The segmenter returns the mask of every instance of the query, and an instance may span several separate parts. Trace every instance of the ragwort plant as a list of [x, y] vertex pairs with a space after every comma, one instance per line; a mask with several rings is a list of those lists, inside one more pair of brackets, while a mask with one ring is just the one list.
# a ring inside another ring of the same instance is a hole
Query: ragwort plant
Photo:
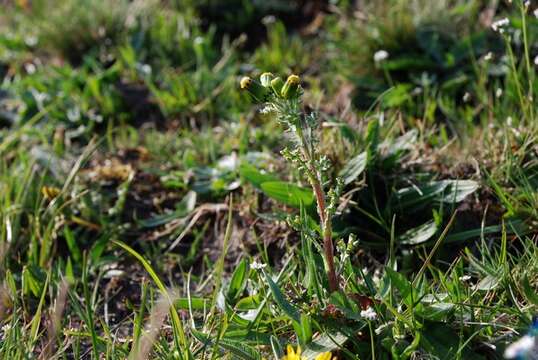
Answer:
[[326, 193], [326, 183], [324, 175], [330, 166], [328, 158], [320, 153], [317, 147], [318, 141], [316, 134], [316, 128], [319, 123], [315, 113], [306, 114], [301, 109], [301, 101], [302, 89], [300, 85], [300, 78], [296, 75], [290, 75], [286, 82], [270, 73], [263, 73], [260, 78], [260, 83], [248, 77], [244, 77], [240, 84], [242, 89], [247, 90], [254, 102], [265, 103], [265, 108], [261, 111], [274, 114], [286, 130], [292, 134], [294, 143], [292, 148], [285, 148], [281, 154], [290, 162], [297, 166], [299, 171], [305, 174], [313, 190], [315, 196], [320, 223], [325, 265], [328, 279], [329, 291], [334, 292], [339, 290], [339, 283], [335, 268], [332, 223], [332, 217], [336, 209], [336, 202], [342, 183], [338, 180], [335, 187], [330, 189]]

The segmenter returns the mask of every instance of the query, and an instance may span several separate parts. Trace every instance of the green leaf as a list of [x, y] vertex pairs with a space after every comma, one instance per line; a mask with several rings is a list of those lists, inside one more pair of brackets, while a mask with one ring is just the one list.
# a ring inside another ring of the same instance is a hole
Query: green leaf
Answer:
[[400, 106], [408, 101], [412, 100], [411, 93], [412, 85], [403, 83], [397, 85], [385, 94], [382, 100], [382, 103], [385, 108], [391, 108]]
[[463, 201], [466, 197], [474, 192], [479, 188], [479, 184], [475, 181], [471, 180], [443, 180], [447, 187], [443, 195], [439, 200], [440, 201], [448, 203], [455, 203]]
[[318, 356], [323, 353], [328, 352], [332, 352], [338, 349], [343, 347], [348, 338], [347, 336], [339, 332], [334, 333], [325, 333], [317, 337], [310, 343], [305, 347], [302, 356], [307, 360], [314, 360]]
[[300, 323], [301, 319], [299, 311], [290, 303], [286, 300], [283, 294], [278, 286], [264, 270], [263, 273], [268, 284], [274, 299], [277, 304], [280, 308], [289, 318], [298, 323]]
[[241, 299], [235, 304], [235, 308], [240, 311], [252, 310], [258, 308], [260, 304], [260, 297], [259, 293], [254, 295], [248, 296]]
[[278, 339], [273, 335], [271, 335], [270, 339], [271, 347], [275, 360], [280, 360], [284, 355], [285, 354], [281, 344], [280, 343]]
[[440, 196], [448, 185], [442, 181], [440, 182], [434, 182], [424, 185], [403, 188], [394, 193], [392, 200], [393, 205], [398, 206], [403, 210], [415, 207], [423, 206], [430, 203]]
[[80, 250], [72, 232], [69, 227], [70, 226], [64, 226], [64, 235], [68, 248], [73, 259], [76, 263], [80, 263], [82, 258], [82, 254]]
[[[442, 323], [434, 322], [425, 322], [424, 327], [428, 331], [423, 331], [420, 341], [421, 347], [430, 354], [441, 360], [446, 360], [458, 358], [457, 354], [460, 347], [460, 339], [457, 333], [449, 326]], [[477, 354], [471, 352], [468, 347], [464, 347], [460, 358], [465, 359], [480, 359]]]
[[351, 300], [346, 296], [339, 292], [333, 292], [330, 297], [330, 303], [337, 307], [341, 311], [342, 311], [346, 318], [354, 320], [361, 320], [360, 311], [361, 311], [359, 307], [355, 302]]
[[148, 228], [155, 227], [168, 223], [173, 220], [183, 218], [189, 214], [194, 208], [196, 204], [196, 192], [190, 190], [176, 206], [176, 210], [170, 213], [155, 216], [149, 219], [143, 220], [139, 222], [140, 226]]
[[246, 344], [244, 340], [238, 340], [226, 338], [219, 339], [218, 341], [215, 341], [212, 336], [209, 336], [193, 328], [191, 331], [194, 337], [201, 342], [207, 346], [211, 346], [216, 345], [224, 351], [232, 355], [234, 359], [256, 360], [261, 359], [260, 352], [254, 348]]
[[343, 180], [345, 186], [351, 183], [356, 180], [359, 175], [363, 172], [366, 167], [367, 163], [367, 152], [362, 152], [348, 161], [344, 168], [340, 171], [339, 175]]
[[179, 309], [185, 310], [189, 310], [189, 301], [193, 310], [206, 310], [210, 303], [211, 302], [207, 299], [196, 297], [191, 297], [190, 299], [188, 298], [180, 298], [174, 301], [176, 307]]
[[419, 226], [411, 229], [407, 231], [402, 235], [398, 239], [399, 243], [403, 245], [418, 245], [428, 241], [437, 233], [438, 227], [435, 221], [431, 220], [426, 223]]
[[33, 317], [31, 321], [31, 326], [30, 335], [31, 343], [34, 344], [38, 339], [39, 330], [41, 322], [43, 305], [45, 300], [45, 296], [47, 292], [50, 278], [50, 274], [47, 275], [45, 282], [41, 295], [38, 306]]
[[374, 164], [377, 153], [379, 142], [379, 121], [373, 120], [368, 123], [366, 135], [367, 149], [367, 165], [371, 167]]
[[268, 196], [284, 204], [297, 208], [301, 207], [301, 202], [305, 207], [312, 206], [314, 199], [311, 189], [301, 187], [290, 183], [279, 181], [262, 182], [261, 187], [262, 191]]
[[35, 265], [30, 265], [24, 267], [22, 271], [22, 276], [23, 292], [26, 294], [32, 293], [36, 298], [40, 295], [42, 288], [43, 284], [47, 277], [46, 273], [39, 267]]
[[427, 58], [414, 55], [403, 55], [393, 59], [389, 59], [384, 61], [383, 66], [384, 68], [391, 71], [404, 71], [426, 69], [430, 68], [437, 65], [432, 61]]
[[252, 360], [261, 359], [260, 352], [256, 349], [246, 344], [243, 340], [238, 340], [222, 339], [218, 342], [218, 346], [231, 354], [236, 355], [232, 358], [236, 358], [248, 360]]
[[101, 256], [101, 255], [105, 249], [110, 240], [110, 234], [105, 233], [98, 239], [94, 242], [90, 251], [90, 256], [92, 260], [92, 261], [97, 262], [97, 261]]
[[522, 284], [525, 296], [526, 296], [528, 301], [537, 306], [538, 306], [538, 295], [536, 291], [532, 288], [529, 280], [527, 274], [525, 274], [523, 278]]
[[415, 145], [417, 140], [418, 134], [418, 130], [413, 129], [408, 131], [403, 135], [399, 137], [392, 141], [384, 141], [380, 146], [386, 149], [387, 156], [397, 155], [400, 152], [412, 149]]
[[441, 180], [443, 181], [431, 182], [426, 184], [403, 188], [397, 191], [392, 197], [391, 202], [393, 206], [398, 206], [403, 210], [423, 207], [433, 202], [456, 203], [463, 201], [469, 195], [478, 189], [479, 185], [477, 182], [470, 180]]
[[475, 285], [475, 289], [479, 290], [488, 291], [493, 289], [496, 288], [500, 281], [501, 280], [499, 276], [497, 276], [489, 274], [490, 275], [487, 275], [483, 278]]
[[300, 337], [302, 340], [303, 344], [306, 344], [310, 342], [312, 338], [313, 334], [312, 327], [312, 319], [306, 314], [301, 314], [300, 329], [301, 327]]
[[261, 185], [265, 182], [279, 181], [275, 175], [261, 173], [257, 168], [250, 164], [245, 163], [240, 166], [239, 171], [241, 178], [251, 183], [255, 187], [261, 190]]
[[438, 302], [427, 305], [416, 307], [416, 315], [428, 320], [435, 321], [440, 321], [445, 320], [450, 313], [451, 313], [454, 308], [454, 304], [450, 303], [442, 302]]
[[231, 304], [235, 304], [237, 297], [240, 296], [244, 289], [245, 288], [249, 273], [249, 265], [247, 259], [242, 259], [240, 263], [235, 270], [232, 276], [229, 286], [227, 294], [227, 299]]
[[391, 286], [392, 286], [398, 290], [402, 298], [407, 305], [411, 305], [412, 302], [410, 296], [412, 294], [413, 288], [412, 284], [407, 280], [405, 276], [395, 271], [389, 267], [385, 267], [386, 274], [387, 274], [391, 282]]

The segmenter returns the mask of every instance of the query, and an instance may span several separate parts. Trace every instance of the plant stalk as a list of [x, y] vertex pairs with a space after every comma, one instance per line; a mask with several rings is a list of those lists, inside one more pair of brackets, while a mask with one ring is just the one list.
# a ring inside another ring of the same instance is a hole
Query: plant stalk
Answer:
[[321, 184], [319, 173], [314, 165], [314, 158], [312, 153], [310, 152], [302, 130], [302, 125], [299, 118], [297, 129], [297, 135], [299, 139], [304, 159], [308, 167], [308, 178], [316, 198], [318, 212], [320, 219], [321, 228], [323, 240], [323, 247], [327, 269], [326, 268], [330, 293], [339, 291], [339, 284], [337, 275], [335, 270], [334, 257], [334, 246], [332, 238], [332, 225], [331, 220], [327, 213], [325, 193]]

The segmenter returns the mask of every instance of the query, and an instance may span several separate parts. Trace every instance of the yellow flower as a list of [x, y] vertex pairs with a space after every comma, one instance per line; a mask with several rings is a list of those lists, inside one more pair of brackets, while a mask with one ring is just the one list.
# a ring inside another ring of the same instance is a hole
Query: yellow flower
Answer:
[[61, 191], [59, 188], [55, 187], [44, 186], [41, 188], [41, 192], [44, 197], [49, 201], [53, 200], [55, 198], [59, 195]]
[[317, 360], [335, 360], [338, 358], [332, 356], [331, 352], [325, 352], [320, 354], [314, 359]]
[[300, 346], [297, 347], [297, 351], [296, 353], [291, 345], [288, 345], [287, 348], [287, 355], [286, 355], [281, 359], [284, 360], [301, 360], [304, 358], [301, 358], [301, 350]]
[[[298, 345], [296, 352], [291, 345], [287, 345], [287, 355], [286, 355], [281, 359], [284, 360], [303, 360], [307, 359], [305, 357], [301, 357], [301, 349]], [[332, 356], [331, 352], [325, 352], [320, 354], [314, 359], [317, 360], [335, 360], [338, 358]]]

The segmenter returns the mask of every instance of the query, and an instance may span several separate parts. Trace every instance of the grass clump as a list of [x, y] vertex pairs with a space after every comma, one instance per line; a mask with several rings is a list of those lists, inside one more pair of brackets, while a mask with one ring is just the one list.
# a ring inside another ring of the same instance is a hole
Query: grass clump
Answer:
[[110, 51], [120, 40], [124, 35], [129, 21], [134, 21], [129, 16], [136, 16], [132, 11], [132, 6], [126, 1], [115, 1], [111, 3], [99, 0], [67, 1], [56, 3], [46, 1], [39, 1], [31, 7], [32, 15], [37, 23], [37, 31], [38, 39], [44, 47], [48, 48], [57, 54], [76, 64], [80, 63], [86, 55], [92, 55], [104, 61], [110, 61]]

